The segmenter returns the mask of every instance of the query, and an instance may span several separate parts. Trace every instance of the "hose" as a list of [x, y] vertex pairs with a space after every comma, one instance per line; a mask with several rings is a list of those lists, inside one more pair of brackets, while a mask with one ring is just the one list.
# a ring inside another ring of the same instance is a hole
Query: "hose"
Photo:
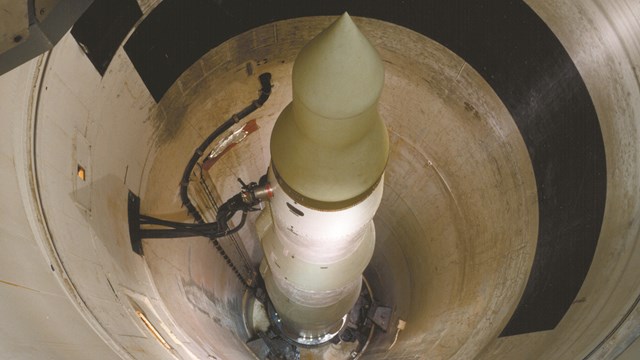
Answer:
[[[203, 224], [204, 220], [189, 198], [188, 189], [191, 174], [198, 161], [212, 142], [239, 121], [263, 105], [268, 99], [271, 93], [271, 73], [264, 73], [259, 76], [261, 87], [259, 97], [246, 107], [239, 112], [233, 115], [211, 133], [195, 151], [184, 170], [180, 185], [180, 195], [182, 203], [186, 207], [188, 212], [195, 220], [198, 224]], [[216, 249], [243, 285], [249, 288], [254, 288], [242, 275], [221, 246], [217, 238], [235, 233], [243, 226], [246, 220], [246, 211], [243, 210], [242, 219], [239, 225], [233, 229], [229, 230], [226, 220], [223, 226], [225, 230], [224, 234], [216, 233], [207, 235]], [[202, 236], [190, 234], [183, 231], [184, 236]], [[215, 221], [219, 231], [221, 225], [219, 221]]]
[[195, 151], [184, 170], [180, 185], [180, 195], [182, 203], [186, 207], [189, 214], [199, 223], [204, 223], [204, 219], [192, 203], [188, 195], [188, 188], [191, 174], [196, 164], [205, 151], [211, 144], [212, 142], [235, 124], [248, 115], [263, 105], [268, 99], [271, 93], [271, 73], [264, 73], [259, 76], [261, 87], [259, 97], [246, 107], [239, 112], [233, 115], [211, 133]]
[[[206, 223], [191, 201], [188, 195], [188, 190], [191, 174], [198, 161], [212, 142], [235, 124], [260, 107], [267, 101], [271, 93], [271, 73], [263, 73], [258, 77], [261, 84], [260, 95], [251, 104], [229, 118], [213, 131], [194, 152], [185, 169], [180, 184], [180, 197], [189, 214], [195, 219], [196, 223], [184, 223], [161, 219], [145, 215], [139, 214], [139, 225], [156, 225], [166, 227], [166, 229], [139, 229], [139, 238], [170, 238], [204, 236], [209, 238], [216, 249], [243, 285], [255, 290], [256, 285], [248, 282], [242, 275], [221, 246], [217, 238], [231, 235], [237, 232], [245, 225], [248, 212], [256, 210], [251, 202], [247, 203], [243, 202], [242, 192], [235, 195], [229, 199], [217, 209], [216, 221], [212, 223]], [[238, 211], [242, 212], [241, 222], [235, 227], [229, 230], [228, 223]], [[254, 187], [249, 187], [240, 181], [243, 186], [243, 191], [251, 191]]]

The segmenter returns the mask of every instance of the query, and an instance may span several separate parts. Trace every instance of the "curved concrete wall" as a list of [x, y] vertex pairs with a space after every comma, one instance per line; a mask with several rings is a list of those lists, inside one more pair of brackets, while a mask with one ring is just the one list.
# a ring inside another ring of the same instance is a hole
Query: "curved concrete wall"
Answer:
[[[395, 308], [393, 320], [404, 319], [408, 324], [390, 351], [395, 332], [376, 334], [364, 358], [613, 359], [638, 337], [639, 254], [637, 250], [640, 205], [638, 149], [640, 112], [640, 8], [632, 2], [530, 2], [526, 5], [469, 5], [470, 10], [455, 12], [457, 2], [438, 8], [410, 2], [400, 9], [352, 4], [349, 10], [385, 60], [386, 79], [379, 109], [390, 131], [391, 151], [383, 201], [375, 221], [379, 236], [375, 255], [366, 274], [378, 300]], [[2, 347], [18, 358], [118, 358], [188, 358], [233, 359], [251, 358], [242, 318], [242, 286], [207, 239], [144, 240], [145, 257], [130, 251], [127, 216], [127, 191], [141, 195], [142, 213], [185, 221], [177, 190], [183, 167], [200, 141], [218, 124], [256, 98], [259, 73], [271, 71], [275, 90], [265, 106], [252, 114], [260, 129], [223, 157], [209, 172], [217, 202], [237, 192], [236, 177], [256, 181], [269, 164], [268, 138], [277, 115], [290, 100], [290, 72], [297, 50], [334, 19], [322, 16], [284, 20], [304, 15], [327, 15], [345, 10], [335, 5], [266, 9], [263, 16], [248, 17], [251, 31], [216, 35], [221, 43], [192, 61], [183, 59], [157, 63], [185, 65], [151, 84], [149, 67], [155, 53], [149, 51], [146, 65], [135, 51], [141, 35], [154, 23], [170, 28], [161, 15], [173, 2], [152, 12], [155, 2], [142, 6], [145, 13], [101, 77], [70, 34], [48, 54], [0, 77], [2, 127], [3, 243], [1, 290], [5, 308]], [[222, 241], [224, 248], [244, 274], [261, 259], [251, 219], [236, 241]], [[467, 38], [481, 24], [496, 36]], [[468, 24], [469, 29], [454, 31], [434, 20], [445, 22]], [[549, 55], [526, 53], [538, 49], [553, 49]], [[504, 49], [504, 59], [485, 55]], [[498, 26], [501, 13], [514, 16]], [[78, 165], [86, 171], [86, 180], [78, 178]], [[142, 312], [157, 335], [139, 318]], [[517, 33], [517, 24], [526, 24], [526, 31]]]

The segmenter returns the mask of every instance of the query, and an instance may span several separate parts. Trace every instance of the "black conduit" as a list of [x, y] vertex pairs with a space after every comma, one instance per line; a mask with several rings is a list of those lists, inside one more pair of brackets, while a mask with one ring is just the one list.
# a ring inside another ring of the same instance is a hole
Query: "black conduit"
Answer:
[[[190, 215], [194, 218], [197, 223], [201, 224], [205, 223], [201, 215], [192, 203], [188, 195], [188, 190], [191, 174], [196, 164], [213, 141], [242, 119], [263, 105], [268, 99], [271, 93], [271, 73], [264, 73], [259, 76], [261, 87], [259, 97], [241, 111], [233, 115], [211, 133], [196, 150], [184, 170], [180, 185], [180, 194], [181, 200]], [[216, 236], [208, 236], [215, 248], [235, 274], [242, 284], [250, 288], [254, 288], [256, 284], [250, 284], [242, 275], [221, 246], [218, 241]], [[243, 212], [242, 220], [240, 225], [225, 234], [227, 235], [237, 231], [244, 224], [247, 214]], [[185, 231], [184, 236], [194, 236], [189, 233]], [[218, 222], [218, 225], [222, 225], [226, 227], [226, 221], [223, 225]], [[146, 235], [151, 235], [152, 230], [146, 230], [150, 233]]]
[[233, 115], [210, 134], [196, 150], [184, 170], [180, 185], [180, 195], [182, 203], [186, 207], [189, 214], [199, 223], [204, 223], [204, 220], [191, 201], [188, 195], [188, 188], [191, 174], [197, 162], [214, 140], [242, 119], [263, 105], [267, 100], [271, 93], [271, 73], [262, 73], [259, 77], [261, 88], [259, 97], [241, 111]]

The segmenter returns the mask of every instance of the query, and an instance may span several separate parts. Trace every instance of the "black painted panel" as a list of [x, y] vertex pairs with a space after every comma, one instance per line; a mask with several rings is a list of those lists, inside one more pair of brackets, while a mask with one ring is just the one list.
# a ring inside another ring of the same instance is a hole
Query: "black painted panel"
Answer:
[[535, 258], [525, 291], [513, 316], [500, 336], [505, 336], [552, 329], [557, 325], [573, 302], [589, 269], [597, 244], [603, 217], [606, 192], [606, 170], [604, 146], [597, 116], [591, 100], [580, 74], [559, 41], [537, 15], [521, 1], [509, 0], [480, 1], [472, 0], [403, 0], [356, 0], [348, 1], [326, 0], [273, 0], [193, 1], [165, 0], [140, 26], [125, 47], [136, 68], [155, 99], [159, 100], [169, 87], [186, 68], [213, 47], [231, 37], [254, 27], [278, 20], [313, 15], [337, 15], [346, 10], [352, 15], [380, 19], [409, 28], [441, 43], [459, 55], [481, 74], [503, 101], [513, 117], [525, 141], [534, 168], [539, 200], [539, 237]]
[[219, 8], [215, 1], [203, 0], [167, 0], [160, 3], [154, 10], [140, 25], [125, 45], [125, 50], [156, 101], [160, 100], [164, 94], [175, 81], [181, 73], [209, 50], [233, 35], [233, 31], [238, 31], [237, 27], [240, 23], [233, 23], [233, 27], [226, 26], [231, 19], [226, 18], [228, 14]]
[[102, 75], [104, 75], [116, 51], [133, 26], [141, 17], [142, 13], [136, 0], [95, 0], [73, 26], [71, 33], [76, 40], [81, 46], [96, 69]]

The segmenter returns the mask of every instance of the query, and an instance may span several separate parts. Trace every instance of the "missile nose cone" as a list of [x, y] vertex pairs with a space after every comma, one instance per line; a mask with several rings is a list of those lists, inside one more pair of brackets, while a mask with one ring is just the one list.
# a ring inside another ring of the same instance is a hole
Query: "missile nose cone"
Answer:
[[294, 64], [292, 77], [293, 95], [292, 103], [283, 110], [275, 124], [271, 137], [272, 168], [286, 192], [299, 203], [310, 208], [333, 210], [350, 206], [362, 200], [374, 190], [384, 171], [388, 155], [388, 135], [383, 121], [379, 116], [377, 107], [384, 80], [384, 67], [378, 53], [346, 13], [307, 44], [300, 52]]
[[306, 45], [301, 51], [296, 59], [293, 71], [293, 91], [295, 100], [299, 100], [311, 111], [324, 117], [335, 119], [349, 118], [359, 114], [364, 111], [377, 101], [383, 85], [384, 71], [383, 65], [378, 53], [354, 23], [348, 14], [344, 13], [341, 17]]

